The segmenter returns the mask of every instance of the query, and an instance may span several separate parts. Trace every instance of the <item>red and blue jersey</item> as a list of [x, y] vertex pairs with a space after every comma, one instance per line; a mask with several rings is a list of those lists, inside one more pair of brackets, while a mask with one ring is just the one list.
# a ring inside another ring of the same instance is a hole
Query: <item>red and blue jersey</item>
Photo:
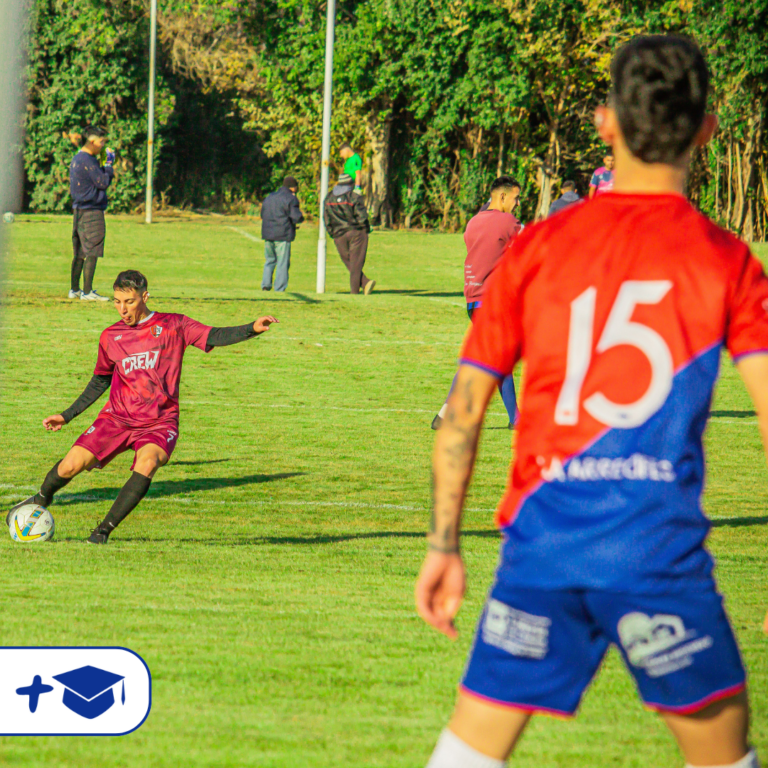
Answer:
[[526, 361], [525, 384], [514, 462], [496, 520], [506, 536], [499, 580], [537, 588], [589, 588], [651, 594], [711, 580], [712, 561], [703, 544], [710, 527], [700, 507], [705, 468], [702, 440], [723, 346], [735, 357], [768, 350], [768, 278], [746, 245], [702, 216], [682, 196], [609, 193], [524, 231], [509, 248], [491, 277], [462, 354], [462, 361], [504, 378], [521, 357]]
[[603, 167], [595, 169], [590, 181], [590, 187], [594, 187], [596, 191], [596, 194], [601, 194], [612, 190], [614, 185], [614, 176], [613, 171]]

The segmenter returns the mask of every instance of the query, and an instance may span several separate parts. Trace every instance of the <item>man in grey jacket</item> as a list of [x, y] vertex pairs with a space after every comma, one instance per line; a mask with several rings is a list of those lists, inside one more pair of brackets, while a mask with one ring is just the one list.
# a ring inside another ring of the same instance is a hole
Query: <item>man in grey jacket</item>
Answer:
[[304, 220], [296, 194], [298, 190], [298, 181], [293, 177], [287, 176], [279, 189], [267, 196], [262, 205], [261, 215], [262, 221], [262, 238], [265, 242], [265, 264], [262, 281], [262, 290], [270, 291], [274, 274], [274, 291], [284, 292], [287, 287], [289, 275], [291, 244], [295, 237], [296, 225]]
[[576, 184], [572, 181], [565, 181], [561, 187], [561, 196], [551, 204], [548, 214], [549, 217], [577, 202], [581, 199], [576, 190]]
[[362, 273], [366, 258], [370, 225], [363, 198], [354, 191], [354, 181], [350, 175], [342, 174], [324, 202], [323, 214], [326, 230], [335, 243], [342, 261], [350, 273], [350, 294], [359, 294], [362, 287], [364, 295], [369, 295], [377, 283]]

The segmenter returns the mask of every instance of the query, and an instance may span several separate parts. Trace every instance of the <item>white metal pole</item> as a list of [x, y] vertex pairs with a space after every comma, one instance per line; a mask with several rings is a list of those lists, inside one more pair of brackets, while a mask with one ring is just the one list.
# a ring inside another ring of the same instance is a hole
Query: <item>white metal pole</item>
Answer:
[[324, 92], [322, 138], [321, 191], [319, 209], [319, 230], [317, 254], [317, 280], [316, 287], [317, 293], [321, 294], [325, 292], [326, 265], [326, 232], [323, 215], [323, 203], [328, 193], [329, 181], [330, 139], [332, 99], [333, 64], [335, 28], [335, 0], [327, 0], [327, 14], [326, 37]]
[[157, 0], [151, 0], [150, 58], [148, 113], [147, 162], [146, 200], [145, 204], [146, 212], [145, 220], [148, 225], [152, 222], [153, 180], [154, 113], [155, 109], [155, 70], [157, 26]]

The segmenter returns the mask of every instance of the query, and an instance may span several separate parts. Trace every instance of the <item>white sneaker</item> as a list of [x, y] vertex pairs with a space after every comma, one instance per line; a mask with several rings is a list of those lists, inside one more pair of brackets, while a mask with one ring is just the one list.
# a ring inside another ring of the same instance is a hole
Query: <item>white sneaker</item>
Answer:
[[70, 290], [68, 294], [68, 298], [71, 299], [76, 299], [81, 297], [82, 295], [82, 291], [80, 290]]
[[94, 290], [87, 294], [81, 292], [80, 298], [81, 300], [94, 301], [102, 301], [104, 302], [109, 301], [109, 298], [100, 295]]

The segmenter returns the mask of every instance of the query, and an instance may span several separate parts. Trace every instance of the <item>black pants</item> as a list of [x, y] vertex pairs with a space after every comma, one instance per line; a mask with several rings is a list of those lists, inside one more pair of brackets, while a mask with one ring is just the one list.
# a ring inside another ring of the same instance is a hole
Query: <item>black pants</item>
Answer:
[[85, 293], [89, 293], [94, 289], [92, 284], [96, 265], [96, 260], [104, 255], [104, 245], [106, 232], [104, 212], [100, 210], [82, 209], [74, 208], [72, 238], [73, 248], [73, 259], [71, 267], [71, 290], [79, 290], [80, 277], [85, 264], [84, 285], [83, 289]]
[[368, 233], [364, 230], [350, 230], [334, 238], [335, 243], [342, 261], [350, 272], [350, 292], [357, 295], [367, 284], [370, 279], [363, 274], [363, 267], [366, 259], [368, 239]]

